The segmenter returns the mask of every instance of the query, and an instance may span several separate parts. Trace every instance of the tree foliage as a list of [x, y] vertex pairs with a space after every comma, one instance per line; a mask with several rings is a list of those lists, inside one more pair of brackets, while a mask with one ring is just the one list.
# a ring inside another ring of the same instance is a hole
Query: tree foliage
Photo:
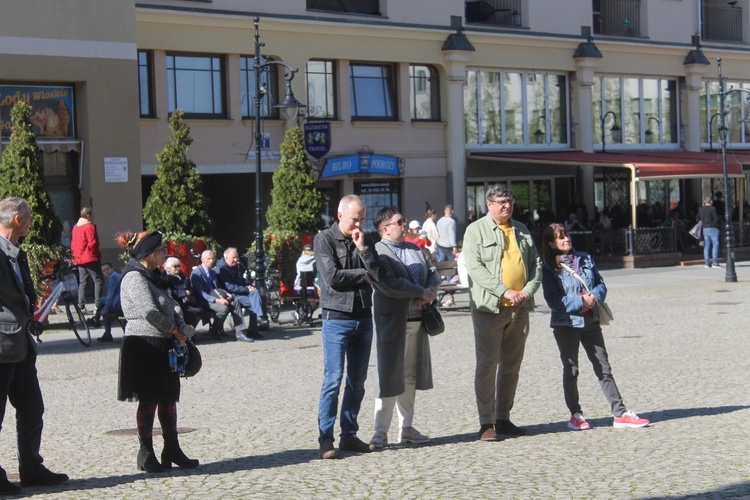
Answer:
[[9, 145], [3, 150], [0, 162], [0, 199], [13, 196], [24, 198], [28, 203], [33, 219], [29, 233], [22, 239], [21, 248], [27, 253], [30, 270], [37, 294], [41, 296], [46, 288], [46, 283], [40, 278], [45, 274], [44, 266], [65, 256], [67, 251], [61, 244], [62, 223], [54, 211], [50, 197], [44, 186], [42, 169], [39, 159], [39, 152], [30, 120], [31, 106], [21, 101], [11, 109], [11, 133]]
[[62, 223], [53, 210], [51, 199], [44, 186], [42, 169], [39, 160], [39, 151], [30, 121], [31, 107], [23, 102], [19, 102], [12, 109], [11, 114], [12, 130], [9, 144], [3, 151], [0, 166], [0, 199], [11, 196], [21, 197], [27, 201], [33, 217], [33, 221], [29, 233], [24, 239], [24, 243], [54, 246], [61, 244]]
[[162, 151], [156, 155], [159, 164], [154, 171], [157, 178], [152, 186], [143, 211], [147, 231], [159, 230], [165, 233], [167, 239], [186, 241], [209, 235], [213, 222], [207, 212], [207, 199], [202, 191], [203, 182], [194, 162], [187, 158], [187, 151], [193, 140], [190, 136], [190, 127], [184, 122], [182, 110], [176, 110], [170, 115], [169, 126], [172, 133], [169, 140]]
[[294, 127], [287, 130], [280, 148], [281, 152], [280, 164], [273, 176], [273, 187], [271, 193], [272, 201], [267, 212], [267, 219], [269, 231], [290, 231], [300, 233], [316, 233], [322, 226], [323, 196], [315, 187], [315, 182], [309, 174], [309, 165], [304, 147], [302, 130], [298, 127]]
[[324, 208], [323, 194], [315, 188], [315, 182], [309, 174], [309, 166], [304, 146], [302, 130], [297, 126], [287, 130], [280, 148], [281, 155], [280, 164], [273, 176], [272, 200], [267, 212], [268, 228], [266, 232], [265, 250], [271, 258], [271, 265], [280, 271], [282, 280], [288, 289], [292, 289], [296, 271], [296, 262], [301, 250], [301, 234], [316, 234], [323, 224], [321, 213]]

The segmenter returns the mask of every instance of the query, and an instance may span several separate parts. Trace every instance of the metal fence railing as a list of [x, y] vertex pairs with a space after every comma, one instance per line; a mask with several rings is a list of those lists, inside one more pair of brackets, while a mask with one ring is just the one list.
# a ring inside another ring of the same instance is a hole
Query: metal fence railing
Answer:
[[465, 15], [467, 23], [475, 23], [488, 24], [498, 26], [510, 26], [519, 27], [523, 25], [521, 0], [480, 0], [478, 1], [470, 0], [465, 2]]
[[641, 32], [640, 28], [641, 22], [641, 0], [600, 0], [593, 5], [599, 9], [593, 11], [593, 21], [594, 33], [619, 36], [640, 36]]
[[742, 8], [735, 5], [724, 5], [708, 4], [704, 3], [702, 9], [703, 22], [702, 29], [702, 39], [709, 40], [736, 41], [741, 42], [743, 39], [743, 13]]

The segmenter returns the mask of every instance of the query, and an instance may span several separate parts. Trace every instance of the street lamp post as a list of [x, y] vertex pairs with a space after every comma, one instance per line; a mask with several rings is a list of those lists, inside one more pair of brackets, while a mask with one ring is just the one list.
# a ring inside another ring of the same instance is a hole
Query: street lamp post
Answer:
[[606, 152], [606, 143], [605, 126], [606, 118], [611, 114], [613, 117], [614, 123], [610, 130], [613, 134], [613, 138], [616, 142], [620, 142], [616, 138], [617, 134], [621, 132], [621, 128], [617, 123], [617, 117], [615, 111], [607, 111], [601, 118], [601, 134], [602, 148], [602, 152]]
[[734, 238], [731, 217], [733, 196], [730, 194], [727, 161], [727, 147], [728, 129], [725, 122], [726, 118], [725, 108], [727, 95], [733, 92], [750, 92], [744, 89], [733, 89], [725, 90], [724, 78], [722, 74], [721, 63], [721, 58], [717, 58], [719, 85], [719, 135], [720, 139], [725, 197], [725, 241], [726, 243], [725, 282], [737, 282], [737, 276], [735, 271], [733, 245]]
[[709, 151], [713, 152], [713, 123], [715, 118], [719, 117], [722, 113], [714, 113], [711, 117], [709, 123], [709, 128], [708, 132], [709, 138]]
[[255, 93], [254, 97], [255, 129], [254, 135], [255, 145], [255, 184], [256, 206], [256, 227], [255, 272], [255, 287], [258, 288], [263, 301], [263, 309], [266, 310], [265, 254], [264, 250], [263, 221], [262, 173], [261, 150], [262, 131], [261, 124], [261, 101], [269, 91], [261, 86], [261, 73], [270, 71], [273, 66], [281, 66], [287, 70], [284, 75], [286, 86], [286, 91], [284, 99], [274, 107], [281, 108], [294, 108], [305, 107], [294, 97], [291, 87], [291, 82], [298, 70], [283, 62], [264, 59], [261, 55], [261, 48], [266, 45], [259, 39], [259, 17], [254, 17], [254, 59]]

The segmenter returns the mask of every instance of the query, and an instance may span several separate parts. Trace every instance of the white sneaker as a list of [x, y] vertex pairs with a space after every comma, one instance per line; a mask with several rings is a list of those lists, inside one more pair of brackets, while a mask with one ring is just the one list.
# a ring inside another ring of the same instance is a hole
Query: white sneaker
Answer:
[[455, 304], [454, 300], [451, 298], [448, 299], [442, 303], [442, 306], [445, 307], [453, 307]]
[[375, 449], [383, 449], [388, 443], [388, 441], [387, 436], [382, 435], [378, 433], [376, 433], [372, 438], [369, 443], [374, 446]]
[[409, 427], [407, 428], [402, 428], [400, 435], [399, 443], [411, 443], [420, 444], [428, 442], [430, 437], [421, 433], [413, 427]]
[[720, 264], [716, 263], [711, 266], [718, 269], [720, 269], [723, 267]]

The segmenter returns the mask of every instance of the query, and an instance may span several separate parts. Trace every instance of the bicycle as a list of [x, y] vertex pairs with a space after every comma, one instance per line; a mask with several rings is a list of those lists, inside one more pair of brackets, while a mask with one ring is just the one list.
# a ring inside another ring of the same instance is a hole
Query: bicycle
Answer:
[[76, 337], [84, 347], [91, 347], [91, 335], [88, 325], [82, 312], [76, 302], [78, 286], [78, 279], [75, 267], [62, 266], [55, 270], [54, 274], [44, 276], [43, 279], [50, 281], [51, 291], [49, 295], [34, 313], [36, 320], [32, 326], [32, 334], [36, 336], [37, 342], [42, 343], [41, 337], [44, 328], [42, 324], [49, 314], [54, 304], [61, 299], [65, 305], [66, 315]]

